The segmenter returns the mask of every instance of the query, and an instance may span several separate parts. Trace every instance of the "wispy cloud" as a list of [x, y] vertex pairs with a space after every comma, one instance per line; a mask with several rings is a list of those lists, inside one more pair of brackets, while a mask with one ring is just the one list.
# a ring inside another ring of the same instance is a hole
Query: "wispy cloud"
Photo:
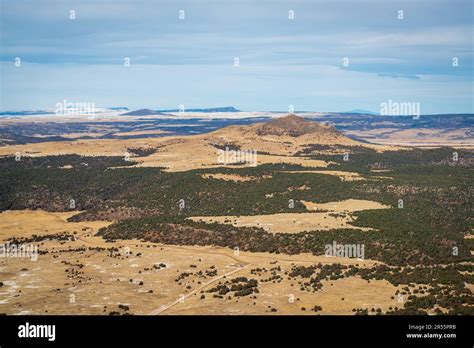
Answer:
[[[205, 90], [209, 94], [199, 96], [204, 102], [222, 96], [222, 104], [248, 105], [254, 109], [278, 101], [275, 91], [281, 87], [298, 83], [299, 100], [309, 106], [315, 104], [309, 99], [315, 95], [325, 95], [330, 84], [344, 96], [357, 96], [360, 100], [343, 101], [341, 109], [368, 108], [375, 102], [374, 93], [391, 81], [401, 88], [409, 88], [408, 94], [420, 98], [430, 98], [421, 91], [429, 83], [431, 90], [444, 91], [445, 109], [472, 111], [472, 100], [449, 104], [448, 97], [457, 100], [465, 87], [473, 82], [473, 27], [472, 0], [429, 0], [386, 2], [375, 0], [350, 1], [346, 0], [299, 0], [229, 1], [115, 0], [45, 0], [40, 2], [28, 0], [9, 1], [1, 0], [2, 41], [0, 57], [4, 74], [2, 79], [3, 107], [18, 106], [11, 99], [18, 86], [37, 84], [34, 78], [46, 78], [45, 71], [56, 77], [40, 87], [46, 91], [39, 97], [40, 92], [32, 90], [24, 94], [20, 102], [52, 100], [49, 96], [59, 91], [88, 95], [87, 88], [99, 94], [121, 95], [121, 86], [109, 72], [114, 71], [123, 78], [122, 84], [133, 84], [135, 92], [113, 104], [134, 104], [150, 102], [148, 88], [159, 89], [162, 100], [194, 99]], [[140, 64], [151, 72], [141, 75], [144, 82], [122, 72], [124, 57], [130, 58], [133, 71], [144, 71], [135, 67]], [[71, 80], [68, 74], [95, 69], [95, 77], [91, 75], [88, 84], [77, 84], [81, 78]], [[180, 81], [179, 90], [153, 88], [147, 81], [152, 75], [160, 85], [175, 86]], [[15, 57], [21, 57], [22, 69], [11, 70]], [[456, 87], [446, 91], [440, 75]], [[259, 95], [263, 103], [245, 90], [245, 86]], [[240, 68], [233, 69], [234, 56], [240, 59]], [[334, 109], [337, 103], [325, 101], [325, 108]], [[179, 21], [178, 12], [183, 8], [186, 18]], [[234, 99], [224, 98], [226, 91], [232, 91]], [[399, 9], [404, 11], [404, 20], [397, 19]], [[296, 13], [293, 21], [288, 18], [289, 9]], [[75, 11], [76, 19], [69, 19], [71, 9]], [[93, 86], [101, 86], [108, 92], [99, 91]], [[456, 68], [452, 64], [454, 56], [459, 63]], [[254, 91], [252, 83], [262, 88]], [[175, 75], [164, 73], [170, 68]], [[199, 79], [199, 84], [192, 83], [193, 78]], [[171, 93], [182, 93], [176, 99]], [[348, 66], [341, 64], [348, 57]], [[349, 91], [347, 85], [357, 90]], [[399, 85], [406, 80], [408, 85]]]

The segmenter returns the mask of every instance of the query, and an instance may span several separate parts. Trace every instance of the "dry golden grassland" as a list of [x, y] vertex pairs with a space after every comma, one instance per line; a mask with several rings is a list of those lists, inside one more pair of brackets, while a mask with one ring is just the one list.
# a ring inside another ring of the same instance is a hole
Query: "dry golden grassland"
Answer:
[[[0, 312], [11, 314], [106, 314], [112, 312], [144, 314], [316, 314], [310, 310], [316, 305], [323, 307], [321, 314], [352, 314], [352, 308], [380, 308], [385, 311], [390, 307], [400, 306], [394, 294], [398, 288], [384, 281], [365, 281], [357, 277], [325, 282], [321, 291], [316, 292], [302, 291], [298, 280], [288, 280], [285, 274], [295, 265], [330, 264], [334, 263], [357, 264], [362, 267], [376, 265], [376, 261], [299, 254], [290, 256], [265, 253], [237, 252], [230, 249], [218, 247], [173, 246], [130, 240], [109, 243], [94, 235], [99, 228], [110, 223], [102, 221], [74, 223], [67, 222], [67, 218], [78, 212], [50, 213], [42, 211], [8, 211], [0, 214], [1, 238], [5, 242], [7, 238], [67, 232], [74, 235], [75, 241], [46, 240], [38, 243], [39, 250], [48, 253], [40, 254], [37, 261], [24, 258], [0, 258], [0, 274], [3, 284], [0, 288]], [[259, 293], [255, 296], [216, 298], [207, 291], [219, 282], [243, 276], [259, 280]], [[276, 272], [283, 277], [280, 282], [262, 282], [270, 273], [251, 274], [251, 269], [262, 268], [269, 269], [280, 265], [281, 271]], [[192, 274], [180, 280], [175, 281], [184, 271]], [[206, 276], [205, 272], [214, 270], [217, 274]], [[127, 305], [129, 310], [120, 309], [118, 305]], [[107, 248], [119, 248], [111, 253]], [[153, 265], [167, 265], [154, 269]], [[205, 276], [197, 275], [200, 270]], [[277, 312], [269, 312], [272, 307]]]
[[350, 212], [373, 209], [387, 209], [391, 207], [373, 201], [350, 199], [338, 202], [332, 202], [321, 204], [305, 201], [302, 202], [308, 210], [316, 212], [304, 213], [283, 213], [263, 215], [239, 216], [200, 216], [190, 218], [195, 221], [202, 221], [208, 223], [218, 222], [219, 223], [227, 223], [237, 227], [259, 227], [270, 233], [297, 233], [306, 231], [323, 230], [321, 231], [342, 228], [347, 228], [358, 229], [362, 231], [370, 231], [370, 228], [357, 227], [351, 224], [355, 219]]

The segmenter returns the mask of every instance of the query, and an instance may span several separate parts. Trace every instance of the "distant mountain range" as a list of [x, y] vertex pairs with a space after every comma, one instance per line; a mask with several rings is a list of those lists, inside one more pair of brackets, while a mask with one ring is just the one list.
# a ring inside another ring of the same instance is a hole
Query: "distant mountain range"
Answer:
[[[226, 106], [224, 107], [209, 108], [205, 108], [199, 109], [200, 108], [190, 109], [185, 109], [185, 112], [204, 112], [208, 113], [221, 112], [237, 112], [241, 111], [237, 109], [232, 106]], [[160, 110], [158, 111], [165, 112], [178, 112], [181, 110], [179, 109], [169, 109], [167, 110]]]
[[37, 110], [39, 111], [8, 111], [0, 112], [0, 116], [20, 116], [39, 115], [54, 114], [54, 112], [41, 110]]
[[120, 107], [110, 107], [107, 109], [118, 111], [123, 110], [127, 111], [130, 110], [126, 107], [118, 106]]
[[160, 111], [144, 108], [146, 109], [141, 109], [125, 113], [121, 114], [121, 116], [137, 116], [156, 115], [169, 115], [165, 113]]
[[374, 112], [366, 110], [360, 109], [355, 109], [351, 110], [344, 113], [353, 114], [357, 114], [374, 115], [379, 115], [379, 113]]
[[[179, 109], [166, 109], [160, 110], [142, 109], [137, 110], [122, 114], [124, 116], [134, 116], [157, 115], [170, 115], [167, 113], [176, 113], [182, 111]], [[237, 112], [241, 111], [231, 106], [224, 107], [211, 108], [207, 108], [197, 109], [199, 108], [191, 109], [185, 109], [184, 112], [201, 112], [206, 113], [229, 112]]]

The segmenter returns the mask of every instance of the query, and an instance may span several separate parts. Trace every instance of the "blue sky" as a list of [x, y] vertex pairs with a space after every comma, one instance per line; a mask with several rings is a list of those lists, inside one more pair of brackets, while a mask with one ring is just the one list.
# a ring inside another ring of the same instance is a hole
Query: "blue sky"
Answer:
[[[74, 102], [93, 102], [98, 106], [126, 106], [132, 109], [149, 108], [206, 107], [232, 105], [243, 110], [287, 110], [290, 103], [298, 110], [327, 111], [345, 111], [356, 109], [379, 111], [380, 104], [389, 100], [421, 103], [421, 114], [473, 112], [473, 0], [411, 0], [407, 1], [359, 0], [319, 0], [305, 1], [259, 0], [184, 1], [120, 0], [1, 0], [1, 43], [0, 60], [1, 76], [0, 110], [53, 109], [55, 104], [65, 99]], [[179, 20], [179, 10], [185, 10], [185, 20]], [[130, 57], [130, 67], [123, 66], [125, 57]], [[15, 57], [21, 58], [21, 67], [15, 67]], [[234, 57], [239, 57], [240, 67], [234, 67]], [[453, 57], [457, 57], [460, 65], [452, 67]], [[70, 10], [75, 10], [76, 19], [70, 20]], [[349, 58], [349, 66], [343, 66], [344, 57]], [[294, 20], [288, 18], [290, 10], [294, 11]], [[399, 10], [403, 10], [403, 19], [398, 19]]]

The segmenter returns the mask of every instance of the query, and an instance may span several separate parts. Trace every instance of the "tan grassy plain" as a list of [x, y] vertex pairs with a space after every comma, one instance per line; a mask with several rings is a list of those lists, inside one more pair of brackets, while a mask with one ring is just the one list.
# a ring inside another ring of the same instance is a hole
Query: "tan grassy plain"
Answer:
[[[18, 151], [21, 155], [35, 157], [55, 155], [76, 154], [84, 156], [123, 156], [131, 148], [159, 148], [157, 152], [145, 157], [131, 157], [135, 161], [139, 161], [138, 167], [166, 167], [168, 171], [185, 171], [195, 169], [225, 167], [235, 168], [244, 167], [249, 165], [223, 165], [218, 162], [218, 149], [204, 142], [202, 134], [197, 136], [152, 138], [142, 139], [111, 139], [81, 140], [66, 142], [46, 142], [31, 144], [6, 146], [0, 147], [0, 156], [14, 156]], [[298, 157], [274, 155], [257, 155], [257, 164], [274, 163], [281, 163], [298, 164], [309, 167], [325, 167], [329, 164], [324, 161]]]
[[319, 174], [336, 176], [342, 180], [343, 181], [357, 181], [366, 180], [366, 178], [365, 178], [358, 173], [345, 171], [325, 170], [318, 171], [316, 170], [309, 170], [307, 171], [285, 171], [285, 173], [312, 173]]
[[[239, 299], [234, 298], [225, 300], [213, 298], [207, 294], [205, 301], [201, 300], [196, 296], [192, 296], [183, 303], [179, 303], [168, 310], [166, 314], [201, 314], [205, 311], [211, 314], [281, 314], [312, 315], [316, 313], [310, 310], [316, 305], [322, 306], [322, 310], [318, 314], [344, 315], [353, 314], [352, 308], [380, 308], [385, 312], [391, 307], [402, 307], [394, 294], [398, 288], [383, 280], [373, 280], [369, 283], [357, 276], [333, 281], [323, 281], [323, 290], [316, 292], [301, 291], [297, 281], [290, 281], [285, 284], [268, 282], [262, 283], [259, 289], [261, 293], [257, 301], [247, 297]], [[286, 263], [279, 262], [278, 265], [285, 268], [291, 266]], [[276, 313], [270, 312], [270, 307], [278, 309]], [[251, 274], [240, 273], [250, 278]]]
[[362, 231], [367, 231], [372, 230], [369, 228], [357, 227], [350, 224], [356, 219], [347, 214], [338, 217], [332, 216], [327, 212], [322, 213], [284, 213], [263, 215], [245, 216], [200, 216], [189, 218], [195, 221], [202, 221], [208, 223], [218, 222], [231, 224], [237, 227], [259, 227], [270, 233], [297, 233], [307, 231], [322, 230], [322, 231], [340, 228], [346, 228], [359, 229]]
[[387, 209], [391, 206], [384, 205], [378, 202], [366, 200], [348, 199], [342, 201], [323, 203], [317, 203], [305, 201], [301, 201], [305, 206], [309, 210], [328, 210], [340, 212], [352, 212], [365, 210], [382, 209]]
[[80, 211], [60, 212], [52, 213], [41, 210], [15, 210], [11, 211], [5, 211], [0, 213], [0, 240], [4, 241], [10, 237], [27, 237], [33, 235], [32, 231], [38, 235], [43, 235], [60, 233], [66, 231], [70, 233], [76, 232], [80, 232], [85, 228], [96, 230], [102, 227], [108, 226], [112, 222], [106, 221], [72, 222], [67, 221], [68, 218], [81, 212]]
[[[211, 223], [215, 222], [231, 224], [237, 227], [259, 227], [270, 233], [297, 233], [306, 231], [323, 230], [321, 231], [342, 228], [360, 229], [362, 231], [369, 231], [373, 229], [355, 226], [350, 223], [355, 222], [355, 217], [350, 214], [351, 212], [374, 209], [388, 209], [390, 207], [374, 201], [349, 199], [337, 202], [321, 203], [322, 204], [306, 201], [301, 201], [309, 211], [314, 211], [321, 210], [330, 212], [292, 213], [283, 213], [262, 215], [242, 216], [198, 216], [189, 218], [195, 221], [202, 221], [207, 223]], [[342, 213], [334, 217], [334, 212]]]
[[[37, 211], [11, 211], [0, 214], [3, 241], [10, 237], [22, 237], [60, 232], [76, 232], [74, 241], [42, 241], [38, 249], [49, 253], [39, 255], [37, 262], [24, 258], [0, 258], [0, 278], [4, 285], [0, 289], [0, 313], [15, 314], [107, 314], [113, 311], [124, 313], [117, 305], [128, 305], [131, 313], [138, 314], [258, 314], [270, 313], [268, 305], [278, 310], [275, 314], [315, 314], [309, 310], [315, 305], [323, 306], [322, 314], [352, 314], [352, 308], [362, 308], [400, 306], [392, 297], [398, 288], [383, 281], [372, 281], [368, 283], [356, 277], [324, 283], [322, 291], [314, 293], [300, 290], [299, 279], [288, 280], [284, 273], [294, 265], [330, 264], [335, 262], [345, 264], [357, 264], [362, 267], [368, 267], [380, 263], [375, 261], [315, 256], [308, 254], [290, 255], [242, 252], [236, 253], [231, 249], [216, 247], [172, 246], [130, 240], [107, 243], [102, 238], [93, 236], [97, 229], [110, 222], [92, 222], [70, 223], [65, 220], [75, 212], [61, 213], [52, 213]], [[229, 299], [215, 299], [207, 291], [219, 282], [241, 276], [259, 279], [259, 293], [256, 300], [249, 296]], [[249, 272], [255, 268], [269, 268], [281, 266], [282, 282], [261, 282], [270, 274], [254, 275]], [[214, 265], [218, 275], [201, 278], [195, 272], [211, 270]], [[118, 247], [120, 252], [118, 257], [111, 257], [109, 251], [86, 249]], [[180, 282], [174, 281], [181, 272], [194, 273]], [[79, 272], [79, 276], [68, 277], [67, 269], [73, 269]], [[161, 263], [166, 264], [166, 268], [154, 270], [152, 266]], [[294, 294], [295, 302], [289, 303], [289, 294]], [[304, 305], [308, 311], [300, 311]], [[176, 301], [184, 297], [184, 302]], [[82, 269], [75, 265], [83, 264]]]
[[[212, 179], [228, 181], [243, 182], [254, 181], [260, 179], [257, 177], [249, 176], [245, 176], [234, 174], [228, 174], [219, 173], [215, 174], [201, 174], [200, 176], [206, 179]], [[269, 176], [265, 176], [264, 178], [270, 178]]]

